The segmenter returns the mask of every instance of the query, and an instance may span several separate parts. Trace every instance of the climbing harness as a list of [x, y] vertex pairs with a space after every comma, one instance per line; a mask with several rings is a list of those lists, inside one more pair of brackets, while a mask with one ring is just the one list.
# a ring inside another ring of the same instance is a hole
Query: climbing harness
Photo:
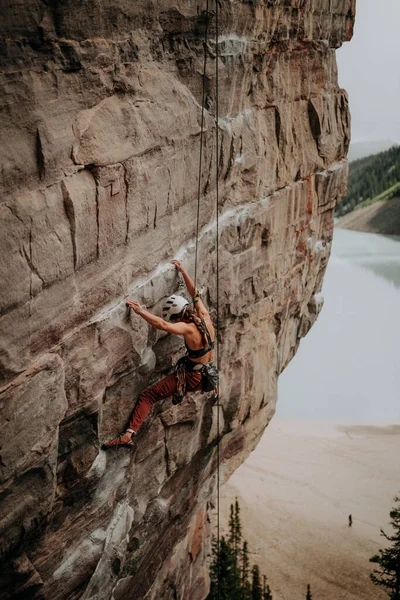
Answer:
[[203, 377], [202, 382], [202, 392], [210, 392], [217, 389], [219, 384], [219, 372], [215, 364], [212, 361], [207, 363], [199, 363], [203, 365], [201, 371]]
[[190, 368], [186, 355], [178, 360], [175, 366], [175, 374], [177, 382], [177, 387], [176, 391], [173, 395], [172, 402], [174, 405], [179, 404], [182, 402], [186, 394], [186, 373]]
[[197, 363], [190, 360], [188, 356], [184, 356], [175, 364], [175, 374], [177, 382], [177, 387], [176, 391], [173, 395], [172, 403], [175, 405], [181, 403], [186, 394], [186, 373], [198, 373], [202, 377], [199, 386], [201, 382], [201, 390], [203, 393], [212, 391], [217, 388], [219, 379], [219, 374], [215, 365], [212, 361], [205, 363]]

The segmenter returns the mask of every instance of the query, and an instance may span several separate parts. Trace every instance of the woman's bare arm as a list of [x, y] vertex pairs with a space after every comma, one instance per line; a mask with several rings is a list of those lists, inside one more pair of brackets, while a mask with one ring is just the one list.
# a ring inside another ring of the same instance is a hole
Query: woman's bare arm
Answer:
[[134, 310], [134, 312], [140, 316], [149, 323], [149, 324], [158, 329], [170, 333], [185, 335], [191, 331], [191, 327], [186, 323], [181, 322], [177, 323], [170, 323], [159, 317], [151, 313], [145, 309], [141, 307], [140, 303], [136, 301], [128, 300], [126, 303], [128, 307]]
[[181, 273], [186, 285], [188, 291], [193, 300], [194, 307], [199, 317], [203, 317], [208, 315], [208, 312], [201, 299], [196, 289], [193, 281], [179, 260], [171, 260], [172, 264], [174, 264], [178, 271]]

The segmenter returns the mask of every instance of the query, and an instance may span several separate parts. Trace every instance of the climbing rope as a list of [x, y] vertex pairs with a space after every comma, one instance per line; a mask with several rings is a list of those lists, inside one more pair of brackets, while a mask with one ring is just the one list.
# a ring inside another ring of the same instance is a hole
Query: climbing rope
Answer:
[[[219, 137], [218, 133], [219, 99], [219, 78], [218, 65], [219, 19], [219, 11], [218, 0], [215, 0], [216, 39], [215, 46], [215, 93], [216, 99], [215, 103], [216, 157], [216, 299], [217, 311], [216, 334], [216, 360], [218, 372], [220, 367], [219, 338]], [[220, 417], [219, 388], [218, 388], [217, 411], [217, 536], [218, 576], [217, 597], [220, 598], [220, 509], [220, 448], [219, 444], [220, 430]]]
[[204, 54], [203, 65], [202, 88], [201, 124], [200, 139], [199, 162], [198, 184], [197, 199], [197, 208], [196, 231], [195, 258], [195, 263], [194, 282], [195, 290], [197, 290], [197, 273], [198, 251], [199, 226], [200, 220], [201, 181], [202, 171], [203, 138], [204, 128], [205, 91], [207, 58], [208, 33], [209, 15], [209, 0], [207, 0], [206, 5], [205, 17], [206, 21], [205, 26], [205, 32], [203, 46]]
[[[215, 105], [215, 141], [216, 145], [215, 150], [216, 202], [216, 310], [217, 314], [216, 323], [216, 363], [218, 371], [220, 370], [220, 362], [219, 343], [220, 339], [219, 318], [219, 137], [218, 133], [219, 101], [219, 77], [218, 66], [219, 50], [218, 46], [219, 40], [219, 11], [218, 0], [215, 0]], [[201, 183], [203, 148], [204, 112], [206, 77], [208, 36], [209, 14], [209, 0], [207, 0], [205, 16], [206, 20], [205, 26], [203, 72], [202, 93], [201, 128], [200, 137], [199, 166], [197, 204], [196, 236], [195, 251], [195, 269], [194, 282], [195, 288], [197, 291], [197, 270], [199, 229], [200, 217]], [[218, 567], [217, 586], [217, 597], [220, 598], [220, 563], [219, 559], [220, 555], [220, 449], [219, 445], [220, 439], [220, 416], [219, 389], [218, 387], [217, 402], [217, 496], [216, 502], [217, 504], [217, 563]]]
[[[219, 73], [218, 68], [219, 50], [218, 46], [219, 40], [219, 8], [218, 4], [219, 0], [215, 0], [216, 37], [215, 50], [215, 93], [216, 97], [215, 116], [216, 144], [216, 299], [217, 311], [216, 334], [216, 360], [218, 372], [220, 367], [219, 338], [219, 137], [218, 133], [219, 101]], [[218, 387], [217, 410], [217, 538], [218, 576], [217, 597], [220, 598], [220, 505], [220, 447], [219, 443], [220, 433], [220, 416], [219, 389]]]

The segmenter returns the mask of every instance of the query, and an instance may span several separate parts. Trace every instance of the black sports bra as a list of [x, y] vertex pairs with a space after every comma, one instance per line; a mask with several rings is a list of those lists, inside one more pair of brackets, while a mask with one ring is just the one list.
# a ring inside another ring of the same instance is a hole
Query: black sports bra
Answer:
[[207, 340], [208, 340], [208, 347], [196, 350], [189, 348], [185, 340], [186, 351], [187, 349], [187, 354], [189, 358], [200, 358], [204, 356], [209, 352], [214, 349], [214, 341], [211, 340], [211, 337], [207, 327], [203, 318], [201, 318], [201, 320], [205, 328]]

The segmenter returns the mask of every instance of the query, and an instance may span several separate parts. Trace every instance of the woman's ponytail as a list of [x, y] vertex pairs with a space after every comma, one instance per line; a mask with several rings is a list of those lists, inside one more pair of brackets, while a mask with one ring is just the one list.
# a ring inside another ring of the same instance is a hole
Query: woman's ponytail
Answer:
[[190, 322], [194, 323], [202, 335], [205, 346], [208, 346], [208, 339], [207, 334], [206, 327], [204, 323], [200, 317], [198, 317], [197, 313], [190, 309], [187, 309], [185, 312], [184, 319], [188, 320]]

